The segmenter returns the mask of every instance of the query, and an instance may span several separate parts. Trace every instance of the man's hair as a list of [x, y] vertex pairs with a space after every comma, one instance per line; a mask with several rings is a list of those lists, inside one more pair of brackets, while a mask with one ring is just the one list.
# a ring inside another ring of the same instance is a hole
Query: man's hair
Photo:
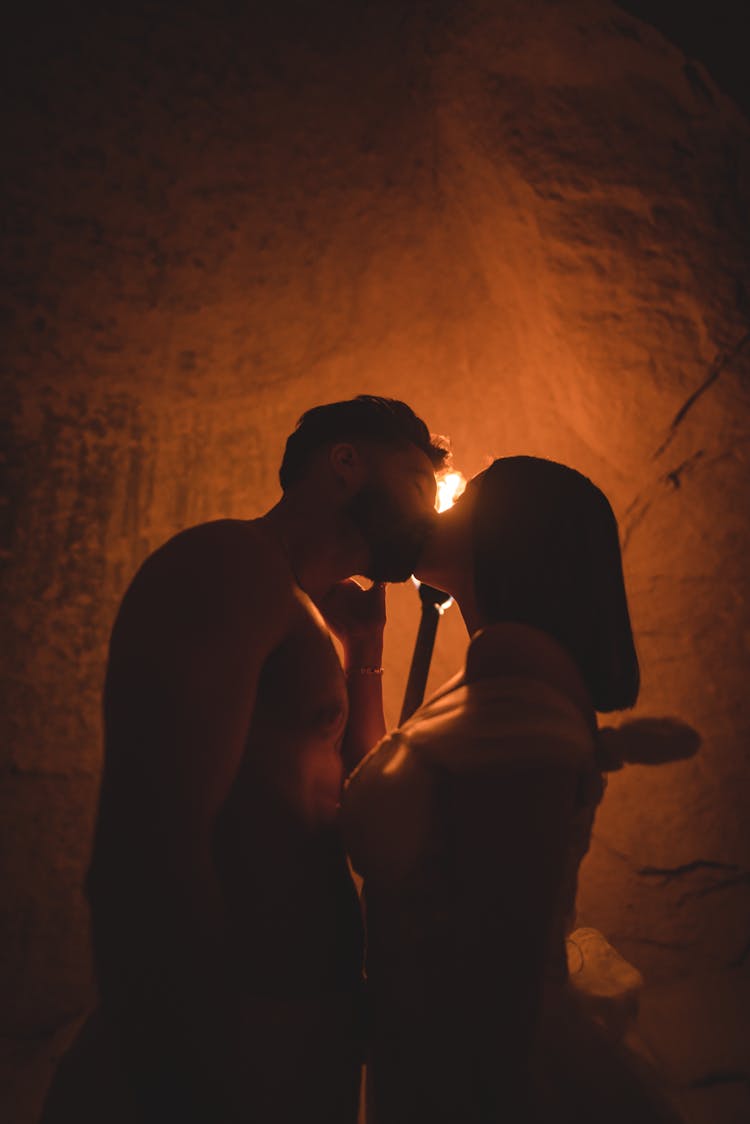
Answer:
[[481, 614], [489, 621], [520, 621], [539, 628], [556, 638], [576, 661], [590, 690], [596, 711], [605, 712], [634, 706], [638, 695], [640, 679], [624, 583], [617, 523], [607, 498], [590, 480], [569, 467], [540, 458], [517, 456], [497, 460], [470, 485], [480, 489], [473, 517], [474, 574], [476, 597]]
[[284, 492], [303, 476], [314, 454], [326, 445], [339, 441], [365, 439], [397, 448], [410, 444], [419, 448], [427, 455], [435, 470], [444, 467], [449, 456], [447, 445], [432, 437], [425, 423], [403, 401], [370, 395], [360, 395], [353, 399], [314, 407], [303, 414], [288, 439], [279, 472], [281, 487]]

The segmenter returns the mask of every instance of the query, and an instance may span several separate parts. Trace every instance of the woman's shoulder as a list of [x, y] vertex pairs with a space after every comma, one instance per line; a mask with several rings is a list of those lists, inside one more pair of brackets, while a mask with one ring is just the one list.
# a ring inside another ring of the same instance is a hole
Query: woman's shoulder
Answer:
[[567, 697], [584, 715], [591, 726], [595, 728], [595, 716], [592, 701], [581, 672], [572, 657], [555, 638], [540, 629], [522, 622], [503, 621], [483, 628], [472, 636], [467, 652], [464, 679], [466, 684], [480, 683], [485, 680], [510, 677], [543, 683]]
[[551, 766], [578, 769], [593, 758], [596, 719], [582, 679], [571, 659], [552, 638], [523, 624], [504, 624], [481, 630], [471, 638], [464, 670], [435, 693], [397, 733], [404, 747], [429, 767], [443, 767], [460, 772], [508, 767], [541, 768]]

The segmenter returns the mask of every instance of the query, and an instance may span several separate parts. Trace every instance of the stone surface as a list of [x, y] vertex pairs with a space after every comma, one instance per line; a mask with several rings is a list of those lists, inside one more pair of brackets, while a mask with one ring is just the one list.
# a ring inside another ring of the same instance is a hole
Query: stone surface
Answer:
[[[750, 944], [750, 725], [746, 688], [750, 638], [747, 577], [750, 385], [750, 126], [704, 71], [653, 30], [604, 0], [324, 6], [282, 3], [267, 8], [130, 6], [121, 13], [62, 14], [18, 29], [5, 72], [11, 84], [5, 304], [10, 532], [4, 545], [3, 845], [9, 890], [4, 896], [3, 1034], [44, 1036], [74, 1017], [89, 998], [86, 923], [79, 887], [90, 837], [100, 756], [99, 699], [107, 635], [118, 600], [139, 560], [175, 530], [202, 519], [259, 514], [277, 498], [276, 470], [286, 434], [308, 405], [365, 391], [404, 396], [436, 431], [451, 434], [458, 466], [473, 474], [492, 456], [526, 452], [568, 461], [605, 487], [620, 518], [644, 687], [638, 713], [678, 717], [700, 732], [702, 748], [692, 759], [659, 767], [629, 766], [612, 777], [581, 887], [581, 922], [597, 926], [642, 970], [666, 1016], [699, 1028], [708, 999], [695, 980], [723, 981], [711, 995], [726, 996], [747, 970]], [[417, 597], [406, 587], [392, 590], [386, 654], [388, 720], [397, 717], [417, 621]], [[723, 1062], [678, 1037], [671, 1068], [693, 1107], [716, 1087], [697, 1084]], [[441, 621], [432, 683], [457, 666], [466, 640], [455, 609]], [[736, 1119], [737, 1096], [725, 1092], [717, 1123]], [[750, 1028], [736, 1015], [732, 1043]]]

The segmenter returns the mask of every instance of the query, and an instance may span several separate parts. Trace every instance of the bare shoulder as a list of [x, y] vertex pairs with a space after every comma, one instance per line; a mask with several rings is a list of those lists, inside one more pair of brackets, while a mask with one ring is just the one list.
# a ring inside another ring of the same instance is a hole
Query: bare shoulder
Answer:
[[230, 631], [233, 624], [242, 625], [252, 620], [254, 633], [268, 632], [270, 638], [281, 639], [298, 607], [298, 595], [292, 573], [281, 550], [257, 521], [223, 519], [194, 526], [176, 534], [146, 559], [135, 576], [122, 602], [116, 628], [120, 632], [144, 626], [155, 639], [162, 624], [171, 641], [178, 643], [187, 630], [193, 636], [197, 630], [212, 632], [219, 628]]
[[177, 582], [178, 588], [207, 580], [237, 581], [250, 593], [267, 594], [269, 583], [276, 592], [292, 591], [294, 584], [293, 577], [281, 550], [259, 524], [259, 520], [222, 519], [194, 526], [178, 533], [151, 554], [144, 562], [135, 579], [152, 583]]
[[483, 629], [473, 636], [467, 654], [465, 680], [472, 682], [495, 676], [516, 676], [539, 680], [549, 684], [568, 696], [587, 713], [593, 713], [591, 701], [581, 673], [573, 658], [557, 640], [542, 630], [520, 622], [498, 622]]
[[577, 693], [582, 686], [580, 673], [568, 652], [552, 636], [535, 627], [511, 620], [503, 620], [484, 629], [472, 636], [467, 655], [467, 680], [471, 682], [493, 676], [518, 676], [543, 680], [563, 691]]
[[538, 630], [522, 623], [502, 621], [485, 627], [472, 636], [467, 653], [466, 676], [471, 681], [499, 674], [520, 674], [544, 667], [550, 663], [550, 647], [554, 642]]

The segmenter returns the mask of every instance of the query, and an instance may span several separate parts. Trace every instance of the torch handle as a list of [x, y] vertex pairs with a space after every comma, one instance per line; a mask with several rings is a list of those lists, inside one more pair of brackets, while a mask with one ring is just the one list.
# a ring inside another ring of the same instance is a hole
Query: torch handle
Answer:
[[423, 601], [420, 623], [407, 682], [399, 724], [403, 723], [413, 714], [423, 701], [440, 614], [438, 605]]

